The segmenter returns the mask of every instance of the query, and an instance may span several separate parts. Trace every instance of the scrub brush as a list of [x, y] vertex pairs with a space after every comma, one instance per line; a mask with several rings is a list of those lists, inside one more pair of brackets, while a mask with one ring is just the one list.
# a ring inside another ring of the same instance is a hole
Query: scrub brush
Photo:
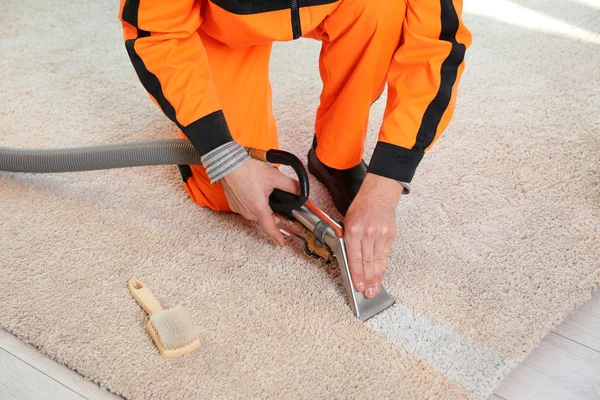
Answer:
[[195, 350], [200, 346], [200, 342], [197, 336], [196, 329], [191, 320], [189, 313], [182, 307], [178, 306], [165, 310], [150, 290], [138, 280], [132, 279], [128, 283], [128, 287], [130, 292], [133, 297], [149, 315], [150, 318], [146, 325], [146, 327], [154, 341], [161, 355], [166, 358], [173, 358], [182, 356]]

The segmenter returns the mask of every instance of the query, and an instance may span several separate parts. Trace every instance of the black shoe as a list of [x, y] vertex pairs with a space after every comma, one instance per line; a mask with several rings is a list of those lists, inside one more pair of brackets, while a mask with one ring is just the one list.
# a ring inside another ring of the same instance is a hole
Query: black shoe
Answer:
[[367, 172], [367, 166], [363, 160], [356, 166], [349, 169], [341, 170], [331, 168], [325, 165], [317, 158], [315, 149], [316, 147], [313, 143], [313, 147], [308, 151], [308, 169], [320, 182], [327, 186], [333, 198], [335, 206], [342, 215], [345, 215], [350, 205], [356, 196], [365, 177]]

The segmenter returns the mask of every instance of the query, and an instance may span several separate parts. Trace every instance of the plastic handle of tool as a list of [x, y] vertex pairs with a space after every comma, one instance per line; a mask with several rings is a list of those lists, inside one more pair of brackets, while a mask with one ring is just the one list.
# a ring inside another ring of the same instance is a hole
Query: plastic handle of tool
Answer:
[[132, 296], [140, 305], [144, 309], [148, 315], [152, 315], [157, 313], [163, 310], [162, 306], [158, 300], [150, 290], [143, 283], [138, 280], [134, 279], [130, 279], [128, 282], [128, 288]]
[[308, 174], [303, 164], [294, 154], [281, 150], [271, 149], [266, 152], [266, 161], [270, 163], [285, 165], [292, 167], [297, 175], [300, 186], [300, 196], [276, 189], [272, 193], [269, 199], [269, 204], [274, 211], [281, 212], [286, 214], [303, 206], [306, 202], [308, 198], [310, 189], [309, 184]]

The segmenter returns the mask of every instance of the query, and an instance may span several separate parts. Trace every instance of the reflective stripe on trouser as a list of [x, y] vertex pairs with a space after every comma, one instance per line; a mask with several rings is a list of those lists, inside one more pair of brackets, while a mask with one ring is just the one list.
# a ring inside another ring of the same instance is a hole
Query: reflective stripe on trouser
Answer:
[[[319, 63], [323, 87], [315, 125], [318, 142], [317, 156], [327, 165], [337, 169], [350, 168], [360, 163], [362, 158], [370, 106], [380, 95], [385, 85], [387, 73], [394, 53], [399, 46], [402, 24], [405, 12], [405, 2], [384, 0], [343, 0], [334, 6], [307, 7], [301, 10], [302, 27], [305, 20], [315, 23], [315, 15], [321, 18], [315, 28], [302, 36], [319, 40], [323, 43]], [[277, 130], [271, 106], [271, 89], [268, 76], [271, 42], [247, 47], [232, 46], [231, 35], [227, 37], [227, 45], [214, 38], [216, 30], [209, 14], [205, 16], [211, 37], [202, 28], [198, 31], [205, 48], [210, 65], [214, 84], [233, 138], [244, 146], [268, 149], [278, 147]], [[192, 173], [185, 185], [192, 199], [200, 205], [219, 211], [230, 211], [221, 183], [211, 184], [202, 166], [192, 166]], [[224, 26], [224, 30], [236, 30], [235, 26]], [[311, 15], [311, 9], [318, 10]]]

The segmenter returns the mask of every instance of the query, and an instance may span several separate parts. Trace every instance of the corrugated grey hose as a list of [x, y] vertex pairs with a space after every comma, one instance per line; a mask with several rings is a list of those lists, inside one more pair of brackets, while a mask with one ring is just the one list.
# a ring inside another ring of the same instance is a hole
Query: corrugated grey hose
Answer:
[[50, 173], [84, 171], [141, 166], [160, 165], [201, 165], [201, 155], [188, 140], [172, 139], [174, 140], [155, 140], [80, 147], [53, 149], [23, 149], [0, 147], [0, 171], [5, 171], [29, 173]]

